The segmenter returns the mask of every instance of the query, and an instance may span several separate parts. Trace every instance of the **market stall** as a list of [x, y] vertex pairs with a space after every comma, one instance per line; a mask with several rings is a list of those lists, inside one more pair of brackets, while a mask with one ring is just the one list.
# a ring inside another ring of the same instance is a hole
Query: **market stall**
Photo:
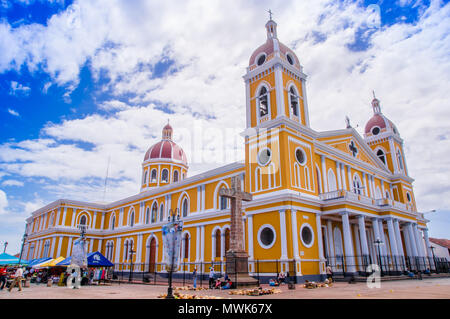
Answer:
[[[87, 283], [94, 284], [109, 282], [109, 278], [112, 273], [110, 268], [115, 265], [111, 262], [98, 251], [87, 254], [87, 264], [88, 268], [83, 271], [82, 276], [82, 285]], [[70, 266], [72, 257], [69, 257], [56, 264], [56, 266]]]

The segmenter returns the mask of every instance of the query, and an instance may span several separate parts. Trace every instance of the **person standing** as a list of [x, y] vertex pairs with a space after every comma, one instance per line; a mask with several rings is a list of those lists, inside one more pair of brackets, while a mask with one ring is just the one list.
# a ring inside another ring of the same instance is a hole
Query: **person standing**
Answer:
[[197, 286], [197, 271], [196, 267], [194, 267], [193, 276], [193, 284], [194, 290]]
[[332, 281], [333, 273], [332, 269], [330, 265], [329, 264], [326, 268], [327, 278], [330, 282]]
[[13, 288], [14, 288], [17, 283], [19, 291], [22, 291], [22, 284], [23, 274], [23, 270], [20, 266], [16, 271], [14, 280], [8, 290], [10, 293]]
[[6, 285], [7, 279], [7, 271], [6, 267], [2, 267], [1, 269], [0, 267], [0, 277], [1, 285], [0, 290], [3, 290], [5, 285]]
[[214, 276], [215, 278], [214, 268], [212, 267], [210, 267], [209, 280], [209, 288], [212, 289], [214, 288]]

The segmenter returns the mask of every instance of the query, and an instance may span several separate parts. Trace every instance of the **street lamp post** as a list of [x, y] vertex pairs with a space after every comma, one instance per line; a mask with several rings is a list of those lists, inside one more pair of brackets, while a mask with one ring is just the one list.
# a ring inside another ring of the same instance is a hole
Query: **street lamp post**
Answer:
[[24, 247], [27, 237], [28, 236], [26, 232], [25, 232], [23, 236], [22, 243], [21, 251], [20, 253], [18, 265], [19, 263], [19, 267], [20, 265], [22, 256]]
[[8, 245], [8, 244], [7, 240], [4, 244], [4, 254], [6, 251], [6, 249]]
[[380, 272], [381, 276], [383, 276], [383, 272], [381, 256], [380, 249], [380, 245], [384, 243], [378, 238], [374, 241], [375, 246], [376, 245], [377, 245], [378, 257], [380, 268]]
[[437, 265], [435, 256], [434, 251], [435, 247], [431, 245], [430, 248], [432, 252], [434, 265], [436, 273], [439, 273], [438, 267]]
[[130, 264], [130, 269], [129, 282], [133, 281], [132, 280], [133, 268], [133, 255], [135, 252], [133, 249], [133, 241], [131, 241], [131, 245], [129, 254]]
[[[174, 224], [175, 227], [173, 235], [173, 239], [171, 243], [171, 258], [169, 270], [169, 276], [168, 289], [166, 299], [174, 299], [173, 293], [172, 282], [172, 278], [175, 260], [175, 253], [177, 236], [177, 232], [180, 232], [181, 230], [178, 225]], [[180, 218], [178, 207], [175, 211], [171, 210], [170, 208], [168, 219], [168, 225], [172, 224], [170, 223], [175, 223], [175, 217], [178, 222]], [[171, 219], [172, 216], [172, 221]]]

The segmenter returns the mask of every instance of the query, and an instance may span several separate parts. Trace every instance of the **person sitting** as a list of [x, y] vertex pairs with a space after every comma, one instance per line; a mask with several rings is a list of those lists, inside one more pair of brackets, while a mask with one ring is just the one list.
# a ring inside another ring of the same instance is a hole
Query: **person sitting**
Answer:
[[278, 280], [280, 284], [283, 283], [285, 283], [285, 276], [284, 272], [280, 272], [278, 276]]
[[269, 286], [279, 286], [279, 284], [278, 280], [270, 279], [269, 282]]
[[232, 283], [230, 279], [228, 279], [227, 278], [226, 283], [222, 288], [223, 289], [231, 289]]
[[221, 288], [221, 284], [222, 284], [220, 280], [221, 279], [217, 279], [215, 283], [214, 289], [215, 288], [216, 289], [220, 289]]

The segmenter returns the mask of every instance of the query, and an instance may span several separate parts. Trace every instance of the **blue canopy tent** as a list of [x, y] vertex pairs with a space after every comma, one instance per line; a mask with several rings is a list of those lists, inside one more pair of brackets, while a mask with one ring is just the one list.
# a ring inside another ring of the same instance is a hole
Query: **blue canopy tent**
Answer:
[[[18, 265], [19, 263], [19, 258], [8, 254], [7, 253], [4, 253], [0, 254], [0, 265]], [[28, 261], [23, 259], [21, 259], [20, 262], [21, 265], [28, 265]]]
[[32, 267], [32, 266], [40, 264], [47, 261], [51, 260], [53, 258], [47, 257], [43, 258], [33, 259], [29, 261], [28, 266]]
[[[88, 267], [111, 267], [115, 265], [112, 263], [105, 257], [99, 252], [97, 251], [98, 252], [94, 252], [87, 254], [87, 257]], [[69, 266], [71, 262], [72, 257], [68, 257], [56, 265], [59, 266]]]

